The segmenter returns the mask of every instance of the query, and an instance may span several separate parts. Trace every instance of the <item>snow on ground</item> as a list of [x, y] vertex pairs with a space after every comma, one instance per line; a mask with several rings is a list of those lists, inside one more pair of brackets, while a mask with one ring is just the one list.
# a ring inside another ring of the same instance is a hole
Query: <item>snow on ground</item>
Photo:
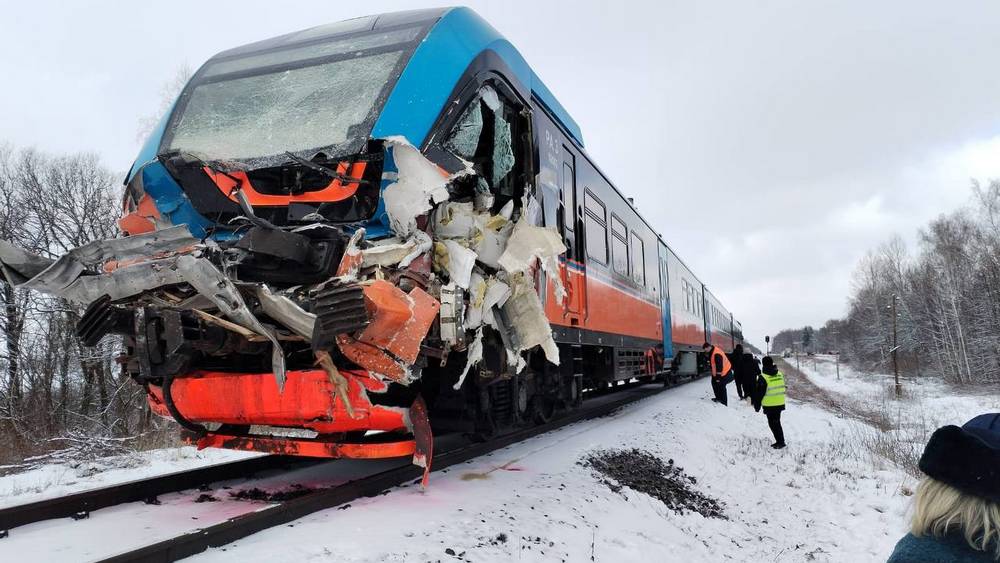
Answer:
[[[878, 431], [849, 416], [855, 410], [831, 408], [830, 402], [855, 402], [865, 409], [889, 409], [896, 425], [961, 423], [982, 411], [1000, 410], [997, 394], [952, 391], [933, 378], [904, 382], [904, 401], [890, 400], [891, 377], [863, 375], [842, 364], [838, 382], [831, 357], [802, 360], [802, 372], [828, 395], [815, 403], [792, 399], [782, 417], [789, 448], [775, 452], [764, 416], [738, 400], [731, 385], [729, 408], [711, 403], [708, 380], [699, 380], [665, 392], [599, 419], [578, 423], [432, 475], [428, 491], [406, 485], [378, 497], [327, 510], [202, 554], [195, 559], [212, 562], [336, 560], [349, 562], [456, 561], [869, 561], [885, 560], [906, 527], [906, 508], [916, 479], [889, 462], [876, 462], [861, 442]], [[265, 502], [233, 500], [217, 483], [214, 503], [197, 503], [198, 490], [163, 496], [160, 507], [136, 503], [95, 511], [87, 521], [55, 520], [13, 529], [10, 538], [0, 539], [0, 560], [66, 561], [104, 557], [238, 514], [267, 507]], [[182, 448], [157, 451], [96, 465], [55, 466], [0, 478], [0, 507], [248, 455], [236, 452]], [[627, 488], [615, 493], [581, 461], [588, 453], [607, 448], [639, 448], [673, 462], [697, 480], [696, 489], [722, 502], [727, 520], [671, 512], [662, 502]], [[336, 462], [259, 481], [227, 484], [235, 490], [253, 485], [271, 489], [326, 486], [378, 470], [383, 462]], [[787, 381], [792, 395], [808, 385], [791, 372]]]
[[[792, 401], [783, 419], [789, 448], [775, 452], [764, 416], [734, 399], [727, 408], [710, 402], [708, 380], [699, 380], [630, 406], [609, 417], [575, 424], [433, 475], [427, 492], [412, 486], [397, 488], [385, 495], [319, 513], [197, 556], [196, 560], [218, 562], [335, 560], [356, 562], [411, 561], [760, 561], [884, 561], [905, 529], [906, 487], [913, 487], [913, 480], [900, 471], [873, 470], [851, 441], [850, 422], [817, 407]], [[643, 449], [673, 461], [696, 479], [699, 490], [724, 502], [728, 521], [670, 512], [659, 501], [627, 489], [615, 494], [579, 461], [589, 451], [610, 447]]]
[[[894, 380], [892, 374], [871, 374], [859, 372], [848, 364], [839, 363], [840, 379], [837, 378], [837, 365], [835, 356], [817, 355], [800, 358], [799, 367], [812, 382], [824, 389], [837, 395], [838, 400], [857, 401], [871, 409], [886, 411], [891, 420], [930, 431], [947, 424], [961, 425], [975, 416], [983, 413], [1000, 411], [1000, 394], [997, 389], [968, 387], [958, 388], [948, 385], [940, 378], [929, 375], [901, 378], [904, 400], [896, 401], [894, 397]], [[785, 359], [790, 365], [795, 365], [795, 358]]]
[[260, 454], [216, 449], [197, 451], [194, 447], [186, 446], [175, 448], [167, 448], [108, 458], [103, 460], [74, 463], [55, 463], [23, 472], [0, 476], [0, 507], [10, 506], [42, 500], [76, 492], [133, 481], [153, 476], [255, 456]]

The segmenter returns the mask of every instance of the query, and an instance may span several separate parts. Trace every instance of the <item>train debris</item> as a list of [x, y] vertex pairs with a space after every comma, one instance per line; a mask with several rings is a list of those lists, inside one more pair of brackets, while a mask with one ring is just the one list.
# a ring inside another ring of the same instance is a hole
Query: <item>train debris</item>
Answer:
[[[553, 365], [560, 360], [536, 285], [551, 280], [558, 301], [566, 297], [557, 266], [566, 248], [556, 231], [539, 226], [539, 207], [528, 186], [502, 198], [494, 188], [515, 166], [509, 127], [500, 112], [496, 92], [486, 85], [476, 111], [494, 111], [493, 161], [485, 170], [467, 160], [482, 135], [483, 115], [473, 112], [449, 142], [461, 164], [449, 173], [400, 136], [377, 140], [374, 161], [381, 162], [381, 198], [389, 231], [369, 234], [365, 228], [328, 221], [320, 212], [303, 213], [296, 222], [284, 223], [254, 210], [253, 169], [227, 163], [211, 163], [192, 155], [170, 156], [168, 169], [185, 178], [194, 177], [208, 189], [215, 185], [239, 205], [230, 230], [217, 236], [195, 237], [190, 226], [153, 218], [121, 238], [91, 242], [53, 261], [0, 240], [0, 273], [15, 287], [41, 291], [88, 307], [77, 330], [91, 346], [110, 333], [124, 338], [126, 370], [149, 390], [149, 401], [157, 413], [177, 419], [201, 448], [207, 445], [322, 455], [373, 455], [374, 451], [413, 454], [414, 463], [430, 468], [431, 442], [425, 406], [417, 393], [409, 410], [381, 404], [371, 397], [389, 392], [391, 385], [409, 386], [420, 379], [427, 355], [444, 359], [452, 352], [463, 353], [466, 361], [453, 386], [458, 390], [483, 358], [486, 330], [500, 333], [511, 375], [527, 366], [524, 353], [538, 347]], [[416, 435], [414, 446], [379, 445], [365, 454], [363, 445], [321, 443], [356, 428], [407, 431]], [[307, 428], [321, 434], [312, 442], [231, 432], [246, 422], [266, 426]], [[300, 393], [306, 381], [328, 390], [327, 404], [286, 404], [283, 395]], [[342, 185], [362, 179], [349, 176], [350, 167], [328, 168], [294, 157], [292, 163], [311, 171], [317, 167]], [[260, 356], [269, 356], [275, 390], [262, 386], [254, 372]], [[231, 430], [211, 432], [202, 424], [220, 422]], [[131, 214], [139, 213], [149, 194], [142, 194]], [[258, 414], [254, 400], [275, 405]], [[226, 401], [198, 402], [223, 395]], [[240, 365], [239, 372], [222, 375]]]

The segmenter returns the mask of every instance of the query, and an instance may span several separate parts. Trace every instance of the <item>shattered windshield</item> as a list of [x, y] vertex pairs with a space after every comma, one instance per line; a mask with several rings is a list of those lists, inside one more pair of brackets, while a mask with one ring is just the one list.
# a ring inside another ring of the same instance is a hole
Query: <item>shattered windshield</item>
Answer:
[[371, 129], [378, 111], [421, 29], [411, 27], [387, 32], [380, 32], [223, 60], [206, 65], [185, 92], [167, 134], [163, 152], [179, 151], [192, 153], [206, 160], [238, 160], [252, 168], [274, 165], [286, 159], [286, 150], [308, 159], [321, 150], [331, 157], [359, 152]]

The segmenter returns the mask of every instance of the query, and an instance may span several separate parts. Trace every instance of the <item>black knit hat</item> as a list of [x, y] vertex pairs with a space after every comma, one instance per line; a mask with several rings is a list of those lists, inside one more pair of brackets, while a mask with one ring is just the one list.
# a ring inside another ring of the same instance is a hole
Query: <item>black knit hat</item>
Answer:
[[774, 367], [774, 362], [772, 357], [770, 356], [765, 356], [763, 359], [762, 364], [763, 368], [765, 368], [769, 369]]
[[930, 477], [952, 486], [967, 494], [1000, 503], [1000, 412], [977, 416], [961, 427], [951, 425], [940, 428], [933, 433], [919, 462], [919, 469]]

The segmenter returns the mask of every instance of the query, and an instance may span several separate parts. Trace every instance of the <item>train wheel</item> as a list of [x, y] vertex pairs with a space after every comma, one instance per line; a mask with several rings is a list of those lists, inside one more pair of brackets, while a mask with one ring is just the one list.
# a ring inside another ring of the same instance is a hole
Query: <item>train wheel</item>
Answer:
[[536, 394], [533, 399], [534, 407], [534, 422], [539, 425], [548, 423], [550, 421], [555, 410], [555, 403], [552, 399], [540, 394]]
[[516, 400], [516, 404], [518, 419], [524, 421], [529, 419], [530, 411], [532, 404], [529, 399], [527, 382], [522, 379], [519, 383]]
[[571, 377], [569, 385], [569, 391], [570, 399], [569, 403], [571, 407], [579, 407], [582, 403], [582, 378], [578, 377]]

